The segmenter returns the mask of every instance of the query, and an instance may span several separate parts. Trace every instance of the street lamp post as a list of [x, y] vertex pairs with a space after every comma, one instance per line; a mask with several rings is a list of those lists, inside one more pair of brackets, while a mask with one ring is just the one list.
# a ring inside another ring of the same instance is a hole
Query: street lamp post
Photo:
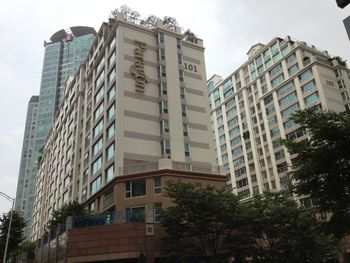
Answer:
[[7, 255], [8, 246], [10, 235], [11, 226], [12, 222], [14, 207], [15, 203], [15, 199], [9, 196], [2, 192], [0, 192], [0, 195], [7, 199], [8, 200], [12, 202], [12, 207], [11, 211], [9, 224], [8, 229], [6, 241], [4, 253], [3, 259], [3, 263], [6, 263], [6, 259]]

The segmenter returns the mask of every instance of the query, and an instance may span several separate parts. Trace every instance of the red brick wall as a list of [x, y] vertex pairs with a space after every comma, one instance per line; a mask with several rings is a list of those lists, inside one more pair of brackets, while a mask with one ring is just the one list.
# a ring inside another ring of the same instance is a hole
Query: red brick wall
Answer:
[[[68, 230], [67, 258], [67, 262], [85, 261], [88, 257], [89, 261], [94, 260], [107, 260], [127, 258], [137, 258], [141, 252], [146, 255], [148, 262], [153, 262], [153, 258], [160, 255], [161, 238], [164, 234], [164, 230], [157, 224], [130, 223], [128, 224], [115, 224], [92, 227], [72, 229]], [[145, 236], [145, 225], [154, 227], [154, 236]]]

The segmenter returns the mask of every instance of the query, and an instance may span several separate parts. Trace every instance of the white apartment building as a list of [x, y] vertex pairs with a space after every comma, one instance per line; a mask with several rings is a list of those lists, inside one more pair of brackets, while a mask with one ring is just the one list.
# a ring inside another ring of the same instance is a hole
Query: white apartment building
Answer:
[[[239, 195], [242, 200], [267, 190], [279, 190], [284, 188], [290, 181], [288, 173], [292, 158], [280, 141], [281, 137], [296, 140], [302, 140], [306, 136], [302, 129], [288, 118], [298, 110], [313, 106], [338, 112], [350, 109], [349, 93], [350, 85], [350, 73], [345, 63], [338, 57], [331, 57], [327, 51], [320, 51], [316, 47], [288, 38], [274, 38], [266, 45], [256, 44], [247, 52], [248, 60], [239, 68], [230, 75], [224, 79], [217, 75], [212, 76], [208, 81], [209, 101], [211, 112], [211, 122], [218, 164], [223, 165], [230, 178], [228, 183], [232, 188], [233, 192]], [[304, 202], [310, 201], [305, 198]]]
[[[75, 75], [66, 84], [63, 102], [47, 138], [43, 151], [36, 184], [36, 194], [31, 239], [35, 240], [44, 234], [52, 211], [73, 200], [83, 202], [95, 194], [105, 185], [116, 176], [139, 173], [166, 168], [211, 173], [217, 173], [214, 148], [211, 137], [209, 111], [207, 100], [206, 77], [203, 42], [199, 39], [185, 39], [179, 27], [168, 27], [159, 21], [154, 25], [145, 27], [118, 14], [107, 23], [103, 23], [85, 61]], [[98, 204], [93, 203], [89, 209], [92, 213]]]

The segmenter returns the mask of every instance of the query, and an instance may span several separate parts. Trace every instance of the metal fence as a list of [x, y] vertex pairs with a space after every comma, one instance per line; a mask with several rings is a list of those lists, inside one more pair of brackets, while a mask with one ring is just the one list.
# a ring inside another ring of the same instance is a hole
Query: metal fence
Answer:
[[126, 208], [125, 210], [121, 210], [114, 212], [108, 212], [100, 214], [93, 214], [78, 216], [73, 216], [73, 223], [72, 227], [75, 228], [90, 227], [94, 226], [115, 224], [122, 223], [130, 223], [141, 222], [154, 223], [158, 223], [160, 218], [160, 210], [156, 209], [146, 209], [143, 207], [136, 207], [132, 208]]

